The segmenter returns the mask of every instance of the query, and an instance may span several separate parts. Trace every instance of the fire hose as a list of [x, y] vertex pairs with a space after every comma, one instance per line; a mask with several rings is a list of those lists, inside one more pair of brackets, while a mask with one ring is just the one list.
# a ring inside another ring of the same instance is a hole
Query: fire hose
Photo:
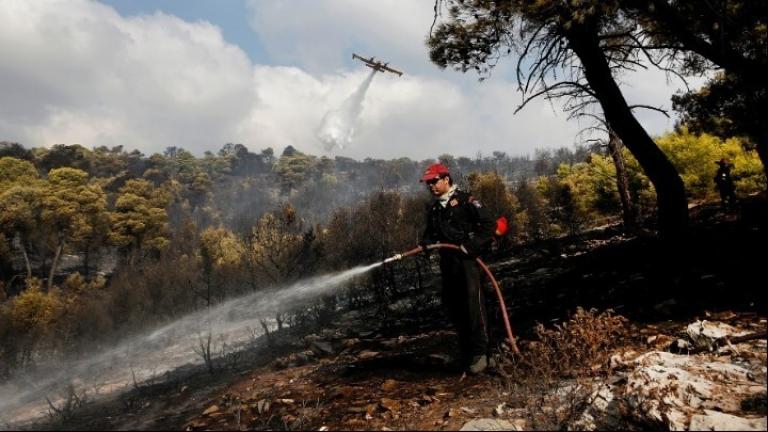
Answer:
[[[508, 339], [511, 347], [515, 354], [520, 354], [516, 341], [513, 335], [501, 290], [495, 278], [485, 263], [478, 257], [475, 260], [483, 270], [495, 289], [499, 303]], [[441, 248], [457, 250], [467, 254], [465, 250], [455, 244], [443, 243], [434, 243], [426, 246], [426, 250], [421, 245], [415, 248], [401, 254], [397, 254], [384, 260], [383, 263], [387, 264], [429, 250]]]

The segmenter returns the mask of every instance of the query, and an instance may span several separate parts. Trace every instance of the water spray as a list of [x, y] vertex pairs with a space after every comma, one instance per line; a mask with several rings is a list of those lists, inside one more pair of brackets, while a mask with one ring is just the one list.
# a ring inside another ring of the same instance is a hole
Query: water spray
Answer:
[[317, 138], [323, 143], [326, 150], [331, 151], [336, 148], [343, 149], [347, 147], [352, 141], [359, 123], [359, 118], [363, 108], [362, 104], [368, 89], [376, 73], [375, 68], [360, 85], [342, 104], [338, 109], [334, 110], [328, 111], [323, 118], [320, 126], [316, 132]]
[[[512, 331], [501, 290], [494, 276], [485, 263], [477, 256], [476, 262], [483, 270], [495, 289], [499, 303], [508, 339], [512, 349], [516, 354], [520, 354], [514, 337]], [[395, 255], [382, 261], [382, 264], [388, 264], [416, 254], [430, 250], [442, 248], [456, 250], [461, 252], [467, 254], [466, 250], [454, 244], [444, 243], [435, 243], [425, 246], [427, 247], [420, 246], [400, 254]]]

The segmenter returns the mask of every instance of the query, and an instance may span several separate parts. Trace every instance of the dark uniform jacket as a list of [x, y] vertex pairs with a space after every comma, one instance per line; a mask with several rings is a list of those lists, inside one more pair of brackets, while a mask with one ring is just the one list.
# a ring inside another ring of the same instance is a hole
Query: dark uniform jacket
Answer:
[[456, 189], [449, 199], [447, 206], [443, 207], [437, 199], [429, 210], [424, 238], [426, 242], [433, 242], [450, 243], [465, 247], [471, 256], [478, 256], [488, 249], [492, 242], [496, 227], [495, 221], [489, 211], [476, 199], [466, 192]]

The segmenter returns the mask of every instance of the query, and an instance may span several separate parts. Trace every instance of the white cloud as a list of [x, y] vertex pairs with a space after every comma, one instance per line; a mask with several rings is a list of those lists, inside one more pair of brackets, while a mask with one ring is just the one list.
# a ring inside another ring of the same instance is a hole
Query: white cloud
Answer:
[[[641, 69], [627, 74], [619, 79], [622, 91], [629, 105], [644, 105], [662, 109], [669, 113], [669, 118], [659, 112], [643, 108], [634, 109], [635, 115], [648, 132], [653, 135], [658, 135], [673, 128], [676, 118], [676, 113], [672, 111], [671, 96], [676, 93], [687, 91], [686, 84], [681, 78], [653, 67], [648, 69]], [[701, 87], [706, 81], [707, 77], [686, 77], [687, 86], [693, 89]]]
[[534, 148], [572, 145], [578, 125], [565, 122], [565, 116], [542, 101], [535, 102], [518, 115], [512, 115], [520, 99], [514, 85], [503, 82], [486, 82], [471, 90], [464, 89], [451, 81], [422, 76], [406, 76], [399, 78], [378, 74], [371, 85], [364, 103], [358, 131], [350, 147], [328, 154], [314, 134], [325, 113], [340, 106], [343, 100], [365, 79], [367, 72], [363, 70], [345, 74], [315, 77], [297, 68], [275, 67], [257, 67], [254, 76], [259, 102], [249, 118], [241, 126], [241, 141], [255, 148], [270, 146], [280, 148], [289, 145], [313, 154], [343, 155], [360, 159], [367, 157], [386, 158], [405, 156], [417, 159], [424, 159], [446, 153], [473, 157], [478, 151], [488, 154], [498, 149], [513, 154], [532, 153]]
[[199, 152], [230, 141], [233, 129], [255, 100], [251, 79], [252, 69], [247, 57], [238, 47], [225, 43], [218, 28], [203, 22], [189, 23], [172, 16], [162, 14], [126, 19], [110, 8], [94, 2], [82, 0], [49, 0], [23, 1], [5, 0], [0, 5], [0, 50], [3, 54], [3, 66], [0, 70], [0, 92], [4, 95], [0, 110], [0, 137], [34, 146], [49, 146], [56, 143], [80, 143], [87, 146], [122, 144], [149, 152], [175, 145]]
[[[521, 100], [514, 83], [505, 79], [512, 60], [506, 60], [488, 81], [478, 83], [475, 75], [440, 70], [429, 63], [424, 41], [432, 20], [432, 0], [384, 0], [373, 2], [345, 0], [309, 1], [249, 0], [253, 25], [266, 50], [275, 56], [271, 65], [253, 64], [241, 49], [223, 39], [219, 28], [204, 21], [188, 22], [163, 13], [128, 18], [99, 3], [86, 0], [3, 0], [0, 4], [0, 49], [3, 55], [0, 71], [0, 140], [20, 141], [28, 146], [48, 146], [58, 143], [80, 143], [86, 146], [119, 144], [149, 153], [174, 145], [199, 153], [218, 150], [225, 142], [239, 142], [256, 151], [270, 146], [279, 151], [288, 144], [312, 154], [327, 154], [315, 135], [325, 113], [336, 108], [362, 83], [369, 70], [360, 64], [350, 70], [350, 52], [382, 56], [407, 73], [402, 77], [378, 73], [367, 94], [354, 142], [338, 154], [357, 158], [434, 157], [447, 152], [461, 157], [502, 150], [510, 154], [531, 154], [535, 148], [570, 146], [581, 125], [567, 121], [559, 106], [536, 100], [515, 116], [513, 112]], [[669, 107], [669, 90], [659, 72], [642, 72], [625, 78], [628, 101]], [[671, 126], [660, 114], [640, 113], [653, 134]]]
[[277, 63], [299, 66], [313, 73], [325, 72], [340, 68], [350, 60], [353, 50], [364, 56], [378, 56], [392, 62], [394, 66], [406, 68], [410, 73], [435, 70], [429, 63], [425, 42], [433, 17], [433, 0], [382, 0], [370, 1], [348, 0], [276, 0], [272, 1], [248, 0], [248, 7], [252, 11], [251, 26], [259, 36], [262, 45]]

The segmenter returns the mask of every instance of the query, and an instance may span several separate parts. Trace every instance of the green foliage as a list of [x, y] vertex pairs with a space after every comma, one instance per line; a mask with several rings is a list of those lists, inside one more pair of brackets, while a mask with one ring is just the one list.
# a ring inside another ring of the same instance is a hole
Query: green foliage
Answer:
[[713, 198], [715, 194], [715, 188], [713, 179], [717, 170], [716, 162], [723, 158], [729, 159], [734, 166], [733, 176], [736, 180], [737, 190], [741, 193], [751, 193], [765, 188], [760, 162], [755, 152], [745, 151], [743, 141], [737, 138], [722, 140], [710, 134], [694, 135], [685, 128], [681, 128], [679, 131], [666, 134], [657, 140], [660, 148], [665, 152], [680, 174], [689, 196], [700, 198]]
[[508, 222], [508, 231], [504, 238], [509, 242], [515, 242], [523, 226], [522, 213], [517, 197], [510, 191], [502, 177], [494, 172], [481, 174], [474, 173], [468, 176], [467, 180], [473, 195], [478, 198], [494, 217], [505, 217]]
[[2, 228], [2, 232], [12, 237], [18, 234], [24, 235], [29, 233], [35, 228], [41, 228], [42, 221], [40, 215], [42, 204], [43, 189], [38, 187], [17, 185], [9, 188], [0, 193], [0, 228]]
[[521, 182], [515, 190], [515, 194], [523, 210], [519, 218], [523, 221], [523, 230], [520, 236], [524, 242], [542, 240], [552, 235], [545, 209], [546, 204], [541, 194], [528, 182]]
[[35, 156], [38, 165], [43, 172], [48, 172], [54, 169], [65, 167], [73, 168], [88, 172], [91, 170], [92, 152], [79, 144], [67, 145], [61, 144], [57, 144], [48, 149], [37, 149]]
[[15, 185], [24, 185], [36, 181], [39, 177], [38, 173], [35, 167], [31, 162], [11, 157], [2, 157], [0, 160], [0, 191]]
[[236, 286], [239, 281], [237, 277], [245, 255], [245, 246], [235, 234], [223, 227], [214, 228], [210, 227], [202, 231], [200, 238], [200, 257], [204, 274], [206, 278], [206, 290], [205, 299], [209, 304], [214, 295], [225, 299], [229, 286]]
[[315, 237], [311, 231], [305, 232], [301, 221], [297, 216], [295, 209], [291, 205], [286, 205], [281, 208], [262, 215], [251, 229], [246, 241], [245, 252], [245, 258], [249, 265], [252, 287], [283, 283], [287, 281], [294, 280], [308, 272], [313, 264], [311, 258]]
[[294, 149], [294, 150], [284, 152], [277, 162], [275, 167], [275, 171], [281, 183], [283, 194], [288, 194], [293, 190], [297, 189], [310, 179], [317, 178], [321, 173], [321, 167], [326, 166], [330, 160], [326, 159], [322, 165], [316, 156], [307, 155]]
[[[712, 135], [705, 134], [697, 135], [690, 132], [684, 127], [677, 131], [665, 134], [656, 141], [680, 174], [690, 199], [716, 199], [717, 193], [713, 179], [718, 166], [714, 163], [722, 158], [727, 158], [734, 167], [732, 173], [739, 193], [744, 194], [756, 192], [766, 187], [760, 161], [755, 152], [745, 149], [744, 141], [737, 138], [722, 140]], [[618, 193], [615, 178], [615, 167], [609, 155], [592, 154], [587, 162], [570, 166], [561, 164], [557, 174], [557, 183], [539, 182], [539, 192], [544, 196], [552, 197], [555, 190], [562, 185], [567, 185], [570, 189], [576, 205], [575, 210], [581, 217], [597, 222], [599, 216], [609, 216], [617, 214], [620, 209]], [[644, 212], [653, 211], [655, 193], [648, 179], [643, 173], [636, 159], [624, 149], [624, 154], [632, 199]]]
[[19, 143], [14, 142], [0, 141], [0, 158], [5, 157], [10, 157], [25, 160], [32, 160], [33, 156], [32, 152]]
[[68, 168], [58, 168], [51, 171], [48, 176], [48, 182], [43, 199], [43, 205], [42, 220], [48, 227], [53, 229], [62, 242], [71, 241], [84, 241], [95, 236], [97, 230], [105, 230], [106, 224], [106, 196], [98, 183], [89, 183], [87, 173], [78, 169]]
[[155, 188], [148, 180], [133, 179], [128, 181], [120, 190], [115, 203], [115, 211], [111, 214], [112, 224], [112, 229], [110, 233], [110, 240], [123, 250], [131, 252], [135, 255], [145, 250], [154, 251], [163, 249], [168, 243], [167, 230], [167, 214], [165, 210], [169, 198], [166, 191]]
[[45, 329], [56, 320], [63, 306], [59, 291], [44, 292], [38, 279], [31, 279], [27, 281], [28, 288], [11, 300], [11, 309], [10, 314], [14, 328], [23, 333], [35, 331], [41, 331]]
[[[572, 175], [564, 181], [562, 181], [555, 177], [540, 177], [537, 186], [537, 191], [546, 198], [551, 232], [556, 235], [565, 234], [576, 234], [580, 232], [586, 220], [586, 208], [583, 201], [588, 197], [581, 196], [573, 192], [570, 180], [577, 175]], [[562, 164], [561, 169], [569, 169], [570, 167]], [[578, 189], [586, 189], [582, 187]]]

